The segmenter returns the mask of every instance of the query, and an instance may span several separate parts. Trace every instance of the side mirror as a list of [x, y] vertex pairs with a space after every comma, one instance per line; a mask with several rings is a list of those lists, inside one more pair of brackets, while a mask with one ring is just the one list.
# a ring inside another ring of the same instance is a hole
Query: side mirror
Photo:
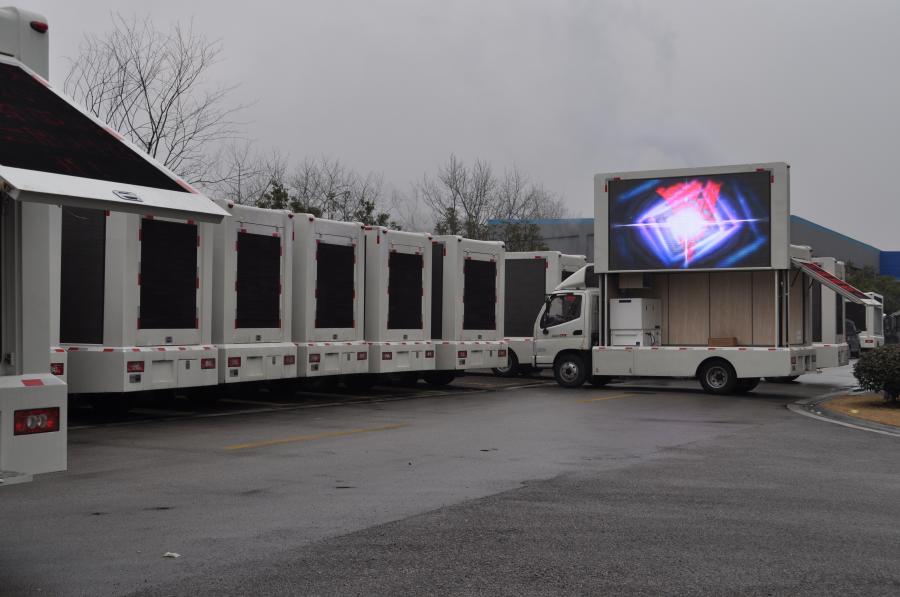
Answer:
[[548, 333], [549, 333], [547, 328], [543, 328], [542, 331], [543, 335], [548, 335]]

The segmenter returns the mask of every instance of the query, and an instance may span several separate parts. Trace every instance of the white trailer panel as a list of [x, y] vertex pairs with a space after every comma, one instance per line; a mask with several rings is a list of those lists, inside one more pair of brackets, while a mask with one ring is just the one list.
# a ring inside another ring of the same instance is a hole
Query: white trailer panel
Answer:
[[296, 377], [296, 345], [291, 341], [292, 289], [292, 267], [294, 227], [293, 214], [283, 210], [269, 210], [222, 201], [218, 203], [233, 216], [214, 230], [212, 340], [218, 350], [217, 366], [219, 383], [273, 380]]
[[308, 214], [296, 214], [293, 248], [293, 300], [294, 310], [292, 326], [298, 361], [297, 372], [300, 377], [311, 377], [369, 373], [369, 347], [364, 338], [363, 306], [364, 302], [364, 233], [362, 224], [321, 219]]
[[367, 226], [365, 230], [365, 336], [369, 344], [369, 367], [371, 373], [400, 373], [435, 370], [435, 347], [431, 337], [431, 321], [432, 236], [428, 234], [388, 230], [387, 228]]
[[506, 366], [507, 350], [502, 331], [504, 311], [504, 248], [501, 242], [472, 240], [453, 235], [434, 236], [432, 247], [432, 309], [431, 316], [432, 338], [435, 342], [437, 370], [460, 370]]

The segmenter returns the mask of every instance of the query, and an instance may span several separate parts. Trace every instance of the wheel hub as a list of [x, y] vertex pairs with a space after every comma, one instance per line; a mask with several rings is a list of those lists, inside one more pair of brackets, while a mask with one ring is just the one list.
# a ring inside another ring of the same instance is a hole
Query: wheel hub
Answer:
[[720, 389], [725, 386], [728, 380], [728, 375], [724, 368], [719, 366], [716, 366], [711, 368], [707, 371], [706, 378], [707, 383], [712, 387], [716, 389]]
[[579, 373], [579, 369], [577, 364], [570, 361], [562, 364], [560, 368], [560, 377], [567, 382], [572, 382], [577, 379]]

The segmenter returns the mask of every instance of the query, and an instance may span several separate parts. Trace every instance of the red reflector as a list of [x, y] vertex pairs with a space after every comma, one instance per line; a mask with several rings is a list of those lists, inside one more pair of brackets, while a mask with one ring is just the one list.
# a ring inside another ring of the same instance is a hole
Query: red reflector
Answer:
[[51, 363], [50, 368], [50, 373], [53, 375], [60, 376], [64, 375], [64, 363]]
[[319, 363], [321, 359], [321, 355], [317, 353], [313, 354], [309, 354], [308, 361], [309, 359], [309, 363]]
[[141, 373], [145, 371], [145, 361], [127, 361], [127, 372], [132, 373]]
[[52, 408], [46, 408], [22, 410], [18, 410], [14, 412], [14, 435], [23, 435], [59, 431], [60, 427], [60, 410], [57, 406]]
[[426, 350], [425, 353], [425, 358], [434, 358], [435, 352], [432, 350]]
[[227, 362], [227, 366], [231, 368], [234, 368], [241, 367], [241, 357], [237, 356], [239, 357], [228, 357]]
[[506, 357], [507, 355], [507, 350], [505, 349], [499, 349], [498, 352], [498, 357]]
[[201, 358], [201, 369], [216, 369], [216, 358]]
[[462, 351], [458, 351], [458, 358], [463, 359], [467, 358], [467, 351], [463, 350]]
[[358, 361], [367, 360], [367, 352], [357, 352], [357, 359]]
[[47, 23], [39, 21], [31, 21], [30, 26], [33, 30], [42, 34], [47, 32], [49, 27]]
[[392, 360], [392, 353], [390, 352], [382, 352], [382, 360]]
[[283, 364], [286, 365], [294, 365], [296, 362], [296, 356], [294, 355], [285, 355], [283, 359]]

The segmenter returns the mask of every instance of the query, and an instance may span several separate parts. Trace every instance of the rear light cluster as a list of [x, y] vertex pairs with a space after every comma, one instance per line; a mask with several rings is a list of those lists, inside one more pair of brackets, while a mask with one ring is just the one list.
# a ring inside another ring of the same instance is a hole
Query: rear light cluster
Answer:
[[14, 412], [14, 435], [26, 435], [49, 432], [59, 431], [60, 427], [60, 409], [57, 407], [36, 409], [20, 410]]
[[359, 361], [367, 360], [368, 353], [366, 352], [357, 352], [356, 358]]
[[237, 356], [238, 357], [228, 357], [227, 362], [227, 366], [230, 368], [237, 368], [241, 367], [241, 357]]
[[296, 356], [294, 355], [285, 355], [283, 359], [283, 364], [286, 365], [295, 365], [296, 361]]
[[457, 355], [459, 359], [463, 359], [467, 358], [467, 351], [463, 350], [460, 351], [459, 350]]
[[321, 355], [317, 353], [313, 354], [309, 354], [309, 363], [320, 363], [321, 359]]
[[390, 352], [382, 352], [382, 360], [392, 360], [392, 353]]
[[216, 358], [201, 358], [201, 369], [216, 369]]
[[64, 375], [64, 369], [65, 371], [64, 363], [51, 363], [50, 368], [50, 373], [56, 376], [60, 376]]
[[143, 373], [145, 370], [145, 361], [127, 361], [127, 373]]
[[426, 350], [425, 353], [425, 358], [434, 358], [435, 354], [435, 351], [433, 350]]
[[505, 349], [499, 349], [498, 352], [498, 357], [506, 357], [507, 355], [507, 350]]

